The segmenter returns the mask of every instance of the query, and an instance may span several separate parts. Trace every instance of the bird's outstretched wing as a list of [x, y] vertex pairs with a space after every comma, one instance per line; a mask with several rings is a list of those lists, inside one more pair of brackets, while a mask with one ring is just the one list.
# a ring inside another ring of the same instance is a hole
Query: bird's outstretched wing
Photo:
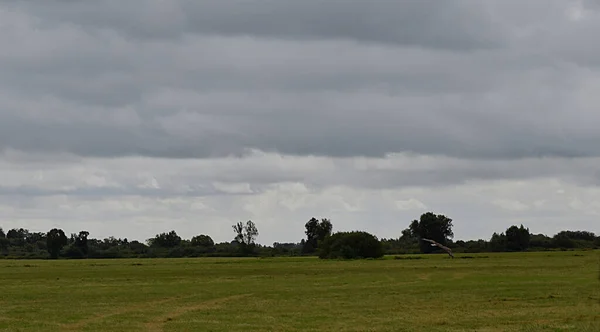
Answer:
[[450, 257], [454, 258], [454, 256], [451, 249], [435, 241], [430, 239], [422, 238], [422, 240], [432, 243], [431, 245], [434, 246], [436, 246], [442, 249], [447, 252]]

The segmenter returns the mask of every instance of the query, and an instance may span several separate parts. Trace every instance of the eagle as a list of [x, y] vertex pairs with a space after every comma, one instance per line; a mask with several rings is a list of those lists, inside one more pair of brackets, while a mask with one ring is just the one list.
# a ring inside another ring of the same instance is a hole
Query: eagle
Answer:
[[436, 246], [446, 251], [450, 257], [454, 258], [454, 256], [451, 249], [435, 241], [430, 239], [422, 238], [422, 240], [426, 241], [431, 243], [431, 246]]

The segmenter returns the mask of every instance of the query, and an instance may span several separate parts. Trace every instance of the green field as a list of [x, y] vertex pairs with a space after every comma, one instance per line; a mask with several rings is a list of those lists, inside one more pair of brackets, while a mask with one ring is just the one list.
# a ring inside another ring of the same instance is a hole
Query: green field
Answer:
[[600, 331], [600, 253], [596, 251], [567, 251], [563, 252], [459, 254], [454, 260], [442, 255], [387, 257], [381, 260], [326, 261], [315, 258], [242, 258], [151, 259], [93, 260], [0, 260], [0, 331]]

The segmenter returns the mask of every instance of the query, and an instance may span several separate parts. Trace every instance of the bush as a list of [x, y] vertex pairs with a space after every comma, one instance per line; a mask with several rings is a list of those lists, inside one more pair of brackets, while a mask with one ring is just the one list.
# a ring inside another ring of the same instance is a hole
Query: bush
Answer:
[[372, 234], [362, 231], [353, 231], [351, 232], [338, 232], [330, 236], [327, 236], [319, 246], [319, 258], [324, 259], [336, 259], [340, 258], [345, 259], [374, 258], [379, 258], [383, 256], [383, 247], [380, 241]]

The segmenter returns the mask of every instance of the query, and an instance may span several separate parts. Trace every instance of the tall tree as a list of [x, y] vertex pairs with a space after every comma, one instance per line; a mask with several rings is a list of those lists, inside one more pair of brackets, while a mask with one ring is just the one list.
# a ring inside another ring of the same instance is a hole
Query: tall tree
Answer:
[[253, 251], [255, 245], [255, 241], [259, 233], [257, 228], [255, 224], [250, 220], [248, 220], [245, 225], [241, 221], [234, 225], [232, 225], [233, 229], [236, 234], [234, 241], [238, 243], [242, 252], [245, 253], [249, 253]]
[[506, 243], [507, 241], [506, 236], [503, 232], [499, 234], [495, 232], [494, 232], [489, 242], [489, 246], [492, 252], [502, 252], [506, 250]]
[[506, 248], [511, 251], [521, 251], [525, 250], [529, 247], [531, 236], [528, 228], [525, 228], [521, 223], [520, 227], [513, 225], [508, 228], [505, 233], [506, 239]]
[[80, 250], [83, 256], [83, 257], [87, 257], [88, 253], [88, 240], [89, 232], [87, 231], [80, 231], [78, 235], [75, 236], [74, 241], [74, 246]]
[[10, 240], [6, 239], [6, 236], [2, 228], [0, 226], [0, 250], [4, 251], [8, 250], [9, 245], [9, 241]]
[[51, 258], [53, 259], [57, 259], [61, 249], [68, 243], [68, 239], [63, 230], [61, 229], [53, 228], [48, 232], [46, 236], [47, 244], [47, 249], [49, 253]]
[[[454, 234], [452, 230], [453, 225], [451, 219], [444, 215], [440, 214], [435, 214], [431, 212], [426, 212], [421, 215], [419, 220], [413, 220], [410, 225], [409, 228], [411, 235], [416, 238], [425, 238], [434, 240], [444, 245], [446, 245], [449, 240], [453, 238]], [[422, 240], [420, 246], [422, 252], [429, 252], [433, 249], [430, 244]]]
[[305, 225], [306, 230], [305, 233], [307, 237], [306, 241], [303, 245], [302, 253], [312, 253], [316, 251], [319, 246], [319, 242], [323, 241], [326, 237], [331, 235], [333, 228], [333, 226], [330, 220], [326, 218], [322, 218], [320, 222], [315, 218], [313, 216]]
[[9, 240], [4, 237], [0, 237], [0, 249], [1, 251], [5, 251], [8, 250], [9, 246]]

